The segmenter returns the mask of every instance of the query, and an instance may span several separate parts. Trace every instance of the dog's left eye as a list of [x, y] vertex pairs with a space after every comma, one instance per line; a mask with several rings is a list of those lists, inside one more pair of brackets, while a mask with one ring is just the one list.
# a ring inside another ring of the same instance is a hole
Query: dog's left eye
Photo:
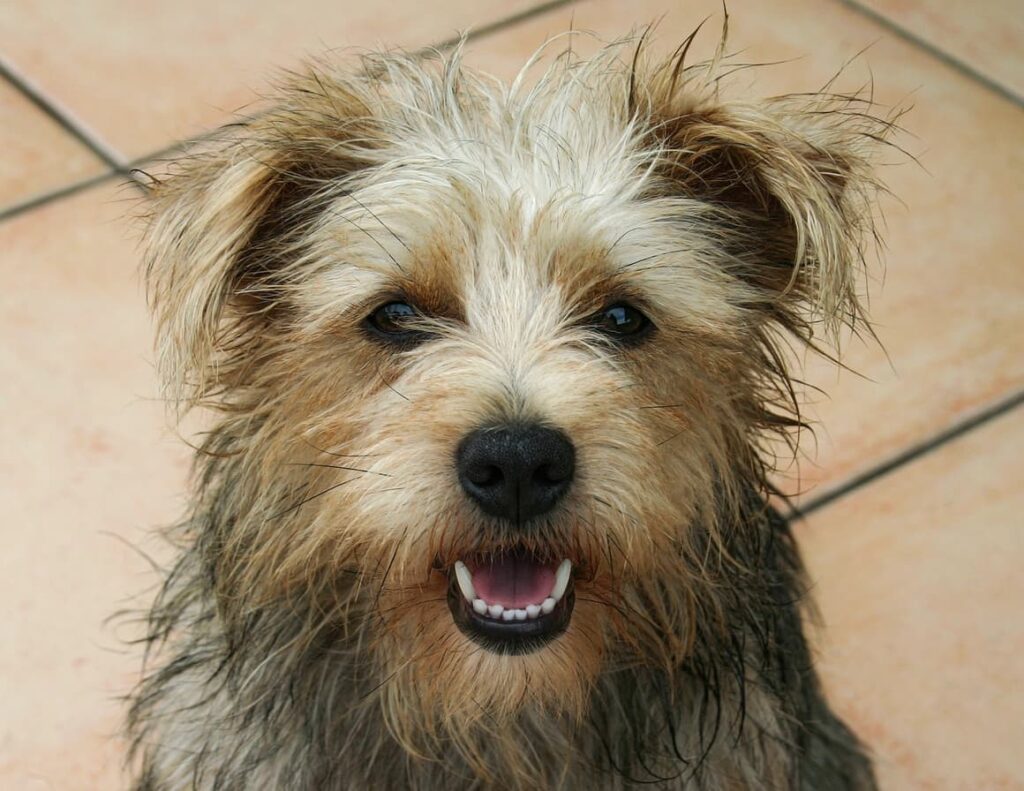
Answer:
[[653, 326], [649, 319], [640, 311], [629, 304], [619, 303], [606, 308], [594, 317], [594, 323], [596, 327], [609, 335], [617, 338], [633, 340], [637, 339], [648, 331]]
[[368, 325], [379, 334], [385, 336], [390, 340], [404, 342], [413, 340], [421, 334], [411, 326], [412, 321], [416, 319], [420, 314], [418, 310], [408, 303], [397, 301], [393, 301], [380, 306], [373, 311], [367, 319]]

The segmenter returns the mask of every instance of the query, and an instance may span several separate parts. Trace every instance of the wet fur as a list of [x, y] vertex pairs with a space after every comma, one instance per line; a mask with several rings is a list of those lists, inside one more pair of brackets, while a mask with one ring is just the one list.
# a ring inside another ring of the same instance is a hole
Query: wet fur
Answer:
[[[168, 533], [179, 554], [147, 619], [147, 675], [131, 697], [130, 724], [137, 789], [603, 787], [873, 789], [865, 751], [823, 700], [802, 631], [802, 569], [788, 526], [766, 503], [774, 461], [771, 436], [791, 441], [801, 422], [783, 338], [825, 349], [843, 326], [864, 326], [855, 284], [872, 231], [871, 153], [891, 128], [863, 97], [820, 93], [749, 103], [719, 97], [716, 62], [686, 65], [687, 43], [661, 63], [635, 41], [612, 45], [587, 62], [561, 56], [536, 82], [521, 77], [510, 89], [461, 67], [460, 55], [369, 57], [351, 74], [321, 63], [287, 81], [269, 113], [235, 126], [153, 187], [147, 233], [147, 276], [158, 325], [159, 359], [170, 397], [184, 409], [207, 406], [217, 415], [196, 456], [194, 500], [187, 518]], [[490, 655], [455, 630], [445, 604], [446, 570], [462, 554], [524, 543], [541, 554], [574, 559], [577, 605], [568, 632], [543, 650], [520, 657]], [[451, 450], [466, 431], [493, 420], [539, 420], [561, 427], [577, 444], [581, 474], [567, 502], [526, 537], [474, 511], [454, 483]], [[399, 293], [424, 309], [429, 343], [397, 353], [368, 338], [360, 321], [375, 306]], [[615, 349], [584, 321], [610, 299], [642, 304], [659, 329], [643, 346]]]

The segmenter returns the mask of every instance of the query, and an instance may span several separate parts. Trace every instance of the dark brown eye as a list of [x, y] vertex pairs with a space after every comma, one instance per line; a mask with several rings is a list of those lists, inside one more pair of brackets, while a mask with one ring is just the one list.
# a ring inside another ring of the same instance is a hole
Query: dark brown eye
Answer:
[[422, 340], [426, 336], [422, 332], [414, 328], [413, 323], [420, 315], [419, 311], [410, 304], [399, 301], [392, 301], [379, 306], [367, 317], [366, 322], [373, 333], [384, 340], [397, 343], [410, 343]]
[[625, 303], [620, 303], [608, 307], [595, 316], [594, 324], [599, 329], [611, 337], [626, 341], [635, 341], [647, 333], [653, 326], [649, 319], [639, 310]]

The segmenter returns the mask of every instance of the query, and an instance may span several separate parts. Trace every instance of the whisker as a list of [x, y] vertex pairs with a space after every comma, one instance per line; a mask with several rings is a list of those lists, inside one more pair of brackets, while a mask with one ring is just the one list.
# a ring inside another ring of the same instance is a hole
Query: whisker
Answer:
[[381, 379], [387, 388], [404, 400], [411, 403], [410, 399], [395, 388], [392, 384], [387, 381], [382, 372], [378, 368], [378, 374]]
[[311, 442], [307, 439], [303, 438], [303, 442], [318, 452], [337, 458], [374, 458], [383, 454], [341, 454], [321, 448]]
[[333, 485], [277, 513], [273, 514], [267, 518], [269, 520], [278, 518], [296, 510], [307, 503], [324, 495], [342, 486], [357, 480], [359, 478], [351, 478]]
[[390, 474], [382, 472], [342, 465], [336, 465], [321, 463], [311, 463], [293, 462], [286, 465], [289, 466], [297, 466], [336, 469], [364, 473], [386, 477], [392, 477]]

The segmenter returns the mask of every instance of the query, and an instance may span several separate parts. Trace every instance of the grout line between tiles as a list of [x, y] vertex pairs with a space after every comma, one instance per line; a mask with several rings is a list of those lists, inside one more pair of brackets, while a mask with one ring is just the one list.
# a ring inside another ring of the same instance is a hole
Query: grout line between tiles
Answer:
[[[583, 0], [550, 0], [530, 7], [516, 14], [481, 26], [470, 30], [466, 35], [467, 41], [485, 37], [555, 10], [575, 4]], [[463, 37], [459, 35], [455, 35], [434, 46], [422, 48], [416, 52], [423, 52], [435, 49], [443, 51], [455, 46]]]
[[91, 177], [64, 186], [56, 190], [40, 194], [0, 209], [0, 222], [10, 219], [59, 199], [72, 196], [84, 190], [119, 176], [127, 175], [119, 169], [112, 169]]
[[39, 109], [110, 167], [115, 170], [122, 170], [125, 164], [123, 157], [105, 142], [83, 122], [49, 96], [4, 58], [0, 55], [0, 77], [6, 80]]
[[845, 481], [834, 488], [809, 499], [805, 505], [792, 507], [788, 515], [789, 519], [802, 519], [865, 486], [992, 421], [1024, 405], [1024, 389], [989, 406], [974, 414], [955, 423], [950, 427], [923, 441], [912, 445], [888, 459]]
[[1019, 107], [1024, 109], [1024, 98], [1008, 87], [979, 71], [964, 61], [900, 25], [888, 17], [864, 5], [858, 0], [835, 0], [837, 2], [864, 16], [911, 44], [927, 52], [932, 56], [998, 95]]
[[[148, 189], [133, 171], [141, 164], [182, 150], [193, 144], [211, 138], [218, 130], [214, 129], [125, 162], [113, 149], [106, 149], [103, 143], [69, 115], [49, 103], [41, 92], [0, 57], [0, 76], [7, 79], [38, 107], [98, 155], [112, 169], [107, 173], [62, 187], [11, 206], [0, 208], [0, 222], [59, 199], [75, 194], [83, 189], [119, 175], [123, 177], [145, 193]], [[549, 0], [527, 8], [520, 12], [470, 30], [464, 38], [470, 41], [485, 37], [560, 8], [575, 4], [584, 0]], [[461, 40], [463, 36], [455, 35], [438, 43], [416, 49], [415, 53], [424, 54], [432, 50], [444, 51], [451, 48]], [[237, 122], [257, 118], [259, 114], [235, 121]]]

